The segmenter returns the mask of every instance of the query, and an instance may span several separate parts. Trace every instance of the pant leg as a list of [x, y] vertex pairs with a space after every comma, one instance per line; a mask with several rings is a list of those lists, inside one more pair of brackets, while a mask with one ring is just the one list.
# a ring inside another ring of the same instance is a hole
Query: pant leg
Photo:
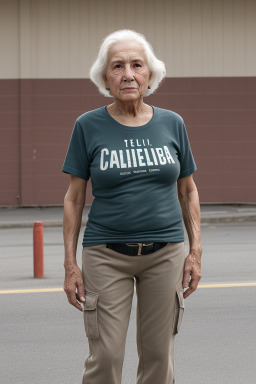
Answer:
[[82, 384], [120, 384], [125, 350], [125, 344], [131, 309], [134, 289], [134, 279], [130, 270], [130, 265], [131, 258], [120, 254], [107, 248], [105, 244], [95, 246], [84, 247], [82, 254], [82, 271], [86, 294], [86, 301], [84, 315], [85, 330], [88, 338], [89, 348], [90, 352], [85, 361], [82, 380]]
[[174, 344], [175, 334], [178, 332], [184, 309], [184, 304], [182, 283], [185, 255], [184, 242], [180, 243], [168, 243], [167, 246], [150, 255], [146, 255], [145, 266], [136, 276], [137, 310], [137, 344], [139, 360], [137, 375], [137, 384], [175, 384], [174, 371]]

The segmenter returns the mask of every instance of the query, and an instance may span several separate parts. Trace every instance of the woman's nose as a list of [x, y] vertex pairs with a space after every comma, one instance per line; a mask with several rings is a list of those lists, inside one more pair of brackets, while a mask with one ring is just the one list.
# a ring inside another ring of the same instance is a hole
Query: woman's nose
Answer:
[[125, 66], [124, 70], [123, 77], [125, 80], [132, 80], [134, 78], [134, 74], [133, 71], [129, 65]]

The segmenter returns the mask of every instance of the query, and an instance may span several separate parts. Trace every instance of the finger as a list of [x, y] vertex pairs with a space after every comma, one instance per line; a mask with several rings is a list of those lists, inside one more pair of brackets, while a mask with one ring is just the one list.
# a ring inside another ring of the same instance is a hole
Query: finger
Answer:
[[76, 292], [72, 290], [73, 291], [66, 291], [66, 293], [68, 300], [70, 304], [76, 306], [77, 301], [76, 296]]
[[84, 300], [81, 300], [78, 293], [76, 293], [76, 299], [80, 302], [85, 303], [85, 297]]
[[78, 310], [83, 311], [83, 309], [81, 305], [77, 299], [78, 298], [77, 293], [71, 292], [73, 293], [67, 294], [67, 296], [68, 300], [71, 305], [78, 309]]
[[79, 302], [77, 300], [76, 302], [73, 306], [82, 312], [83, 312], [83, 308]]
[[188, 288], [183, 294], [184, 299], [185, 299], [193, 292], [191, 288]]
[[187, 288], [189, 287], [189, 283], [191, 270], [185, 270], [184, 272], [182, 286], [184, 287], [182, 288]]
[[85, 289], [83, 281], [82, 282], [78, 282], [77, 284], [78, 298], [79, 296], [78, 300], [84, 302], [85, 300], [85, 296], [84, 298], [85, 293]]
[[198, 281], [194, 279], [191, 279], [189, 284], [189, 288], [184, 292], [183, 297], [185, 298], [187, 297], [196, 290], [198, 285]]
[[191, 281], [190, 279], [189, 287], [195, 290], [196, 290], [199, 282], [199, 280], [196, 276], [196, 278], [192, 276]]

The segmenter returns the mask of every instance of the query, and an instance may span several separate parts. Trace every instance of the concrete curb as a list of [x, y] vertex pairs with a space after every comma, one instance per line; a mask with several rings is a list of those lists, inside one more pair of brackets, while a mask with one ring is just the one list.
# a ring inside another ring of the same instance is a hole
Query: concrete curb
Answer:
[[212, 217], [208, 218], [206, 217], [202, 218], [201, 216], [201, 223], [213, 223], [232, 222], [247, 222], [256, 221], [256, 215], [238, 215], [240, 216], [234, 216]]
[[[226, 223], [235, 222], [252, 222], [256, 221], [256, 215], [238, 215], [234, 216], [230, 215], [230, 216], [208, 217], [201, 217], [201, 223], [223, 223], [228, 222]], [[23, 228], [33, 228], [34, 222], [23, 222], [19, 223], [0, 223], [0, 229]], [[60, 221], [42, 221], [44, 227], [62, 227], [64, 222]], [[86, 223], [84, 220], [81, 225], [81, 226], [85, 227]]]

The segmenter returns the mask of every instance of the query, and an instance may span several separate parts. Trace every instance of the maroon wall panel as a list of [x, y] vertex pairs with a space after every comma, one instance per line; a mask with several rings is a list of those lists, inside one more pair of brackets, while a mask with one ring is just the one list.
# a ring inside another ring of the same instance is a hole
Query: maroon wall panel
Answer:
[[[1, 121], [0, 125], [1, 141], [1, 178], [0, 205], [17, 205], [17, 195], [21, 194], [20, 205], [46, 205], [63, 204], [63, 199], [69, 183], [69, 177], [61, 172], [62, 166], [75, 120], [81, 113], [112, 103], [113, 99], [100, 96], [95, 86], [87, 79], [24, 79], [20, 80], [1, 80], [1, 107], [0, 111]], [[198, 188], [201, 202], [256, 202], [255, 152], [256, 142], [255, 116], [256, 110], [256, 77], [228, 78], [167, 78], [155, 94], [145, 99], [145, 102], [177, 112], [183, 117], [186, 125], [193, 153], [198, 169], [194, 174], [194, 179]], [[86, 203], [92, 202], [90, 182]]]
[[20, 107], [19, 106], [19, 80], [0, 80], [0, 205], [7, 206], [9, 205], [14, 206], [20, 204], [20, 158], [19, 119], [20, 115], [19, 114]]

